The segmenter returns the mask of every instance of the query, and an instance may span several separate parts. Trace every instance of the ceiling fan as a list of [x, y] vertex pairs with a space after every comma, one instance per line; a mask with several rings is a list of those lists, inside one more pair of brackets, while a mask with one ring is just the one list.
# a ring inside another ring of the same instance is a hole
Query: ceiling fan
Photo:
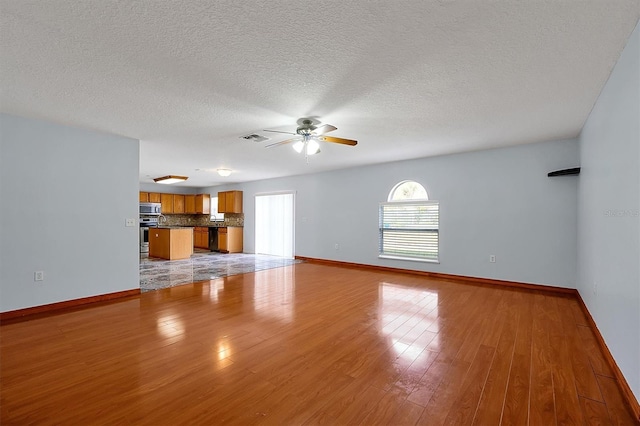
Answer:
[[267, 145], [267, 148], [290, 143], [294, 143], [293, 147], [296, 152], [301, 153], [304, 151], [305, 157], [319, 153], [320, 149], [319, 141], [341, 144], [351, 146], [355, 146], [358, 141], [328, 136], [323, 136], [327, 133], [337, 130], [337, 127], [327, 124], [317, 126], [313, 119], [305, 118], [298, 121], [300, 124], [295, 133], [275, 130], [263, 130], [267, 132], [281, 133], [295, 135], [295, 137], [279, 142]]

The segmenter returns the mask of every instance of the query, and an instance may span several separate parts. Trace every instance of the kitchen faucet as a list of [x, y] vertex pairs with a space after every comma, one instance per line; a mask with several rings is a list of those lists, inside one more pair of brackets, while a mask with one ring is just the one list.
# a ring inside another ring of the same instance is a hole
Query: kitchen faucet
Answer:
[[164, 215], [160, 214], [158, 217], [158, 225], [161, 225], [166, 224], [167, 219]]

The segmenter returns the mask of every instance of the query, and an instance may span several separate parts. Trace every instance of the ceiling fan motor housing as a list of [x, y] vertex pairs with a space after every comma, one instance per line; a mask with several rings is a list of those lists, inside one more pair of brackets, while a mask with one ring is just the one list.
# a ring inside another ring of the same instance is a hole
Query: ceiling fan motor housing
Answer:
[[308, 127], [298, 127], [298, 130], [297, 128], [296, 133], [303, 136], [306, 135], [310, 135], [316, 128], [316, 126], [312, 126]]
[[296, 133], [300, 135], [310, 135], [317, 127], [312, 124], [310, 120], [304, 120], [303, 125], [297, 128]]

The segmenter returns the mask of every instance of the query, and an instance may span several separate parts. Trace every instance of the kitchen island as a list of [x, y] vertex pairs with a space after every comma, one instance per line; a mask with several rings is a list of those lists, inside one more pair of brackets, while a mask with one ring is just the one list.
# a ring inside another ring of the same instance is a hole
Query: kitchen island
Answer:
[[186, 259], [191, 257], [193, 253], [193, 228], [187, 227], [159, 227], [149, 229], [149, 257], [155, 257], [170, 260]]

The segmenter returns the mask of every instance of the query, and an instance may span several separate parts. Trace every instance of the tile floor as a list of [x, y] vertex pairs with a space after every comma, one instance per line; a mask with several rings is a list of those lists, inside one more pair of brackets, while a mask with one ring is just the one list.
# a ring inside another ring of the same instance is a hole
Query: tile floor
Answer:
[[142, 292], [154, 290], [227, 276], [286, 266], [302, 261], [273, 256], [246, 254], [242, 253], [236, 254], [223, 254], [197, 249], [190, 259], [168, 261], [163, 259], [150, 258], [145, 254], [140, 254], [140, 287]]

